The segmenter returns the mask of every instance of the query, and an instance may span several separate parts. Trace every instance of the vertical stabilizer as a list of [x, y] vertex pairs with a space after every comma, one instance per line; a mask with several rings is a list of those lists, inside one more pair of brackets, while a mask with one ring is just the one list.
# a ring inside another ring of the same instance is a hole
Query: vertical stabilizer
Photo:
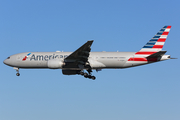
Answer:
[[144, 47], [143, 45], [143, 48], [134, 55], [136, 56], [140, 56], [138, 55], [146, 57], [157, 52], [162, 50], [163, 47], [167, 37], [171, 28], [171, 26], [164, 26], [154, 37], [150, 40], [149, 41]]
[[[148, 43], [144, 46], [143, 47], [140, 51], [136, 52], [133, 57], [129, 58], [128, 62], [129, 61], [144, 62], [150, 61], [152, 62], [157, 61], [157, 57], [158, 59], [157, 55], [164, 53], [165, 54], [164, 50], [163, 52], [162, 49], [163, 47], [167, 37], [171, 28], [171, 26], [165, 26], [151, 39], [150, 39]], [[152, 58], [154, 56], [156, 57]], [[152, 56], [150, 57], [147, 56]]]

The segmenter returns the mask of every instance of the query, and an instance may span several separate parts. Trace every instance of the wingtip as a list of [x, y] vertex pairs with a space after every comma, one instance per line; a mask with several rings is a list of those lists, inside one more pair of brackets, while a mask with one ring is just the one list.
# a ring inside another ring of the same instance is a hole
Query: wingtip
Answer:
[[89, 43], [87, 42], [92, 43], [95, 41], [93, 40], [89, 40], [89, 41], [86, 42]]
[[87, 42], [93, 42], [95, 40], [90, 40]]

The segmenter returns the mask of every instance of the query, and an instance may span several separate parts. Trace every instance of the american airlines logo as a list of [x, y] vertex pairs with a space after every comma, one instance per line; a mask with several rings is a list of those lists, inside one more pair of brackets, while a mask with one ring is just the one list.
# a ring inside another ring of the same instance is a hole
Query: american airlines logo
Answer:
[[49, 55], [38, 55], [32, 54], [31, 58], [30, 56], [30, 61], [34, 60], [35, 61], [47, 61], [53, 59], [62, 59], [67, 57], [69, 55], [55, 55], [57, 54]]
[[24, 61], [28, 58], [31, 53], [29, 53], [21, 60]]

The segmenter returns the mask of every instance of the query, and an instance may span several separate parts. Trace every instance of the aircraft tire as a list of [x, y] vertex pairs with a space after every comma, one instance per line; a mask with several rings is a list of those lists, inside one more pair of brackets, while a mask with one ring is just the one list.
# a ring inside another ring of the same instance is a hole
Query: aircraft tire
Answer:
[[97, 78], [95, 76], [91, 76], [91, 79], [94, 80]]
[[88, 74], [86, 73], [84, 73], [84, 77], [87, 78], [88, 78]]
[[20, 76], [20, 73], [16, 73], [17, 76]]
[[79, 72], [81, 73], [79, 74], [83, 76], [84, 74], [84, 72]]
[[93, 77], [90, 75], [88, 75], [88, 78], [91, 79]]

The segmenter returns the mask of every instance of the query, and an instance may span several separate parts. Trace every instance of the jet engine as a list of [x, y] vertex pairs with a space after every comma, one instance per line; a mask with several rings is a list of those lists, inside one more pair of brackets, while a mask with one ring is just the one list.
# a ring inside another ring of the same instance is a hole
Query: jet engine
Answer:
[[56, 60], [52, 59], [54, 60], [49, 60], [47, 63], [48, 68], [53, 69], [58, 69], [62, 68], [65, 64], [65, 63], [59, 60]]

